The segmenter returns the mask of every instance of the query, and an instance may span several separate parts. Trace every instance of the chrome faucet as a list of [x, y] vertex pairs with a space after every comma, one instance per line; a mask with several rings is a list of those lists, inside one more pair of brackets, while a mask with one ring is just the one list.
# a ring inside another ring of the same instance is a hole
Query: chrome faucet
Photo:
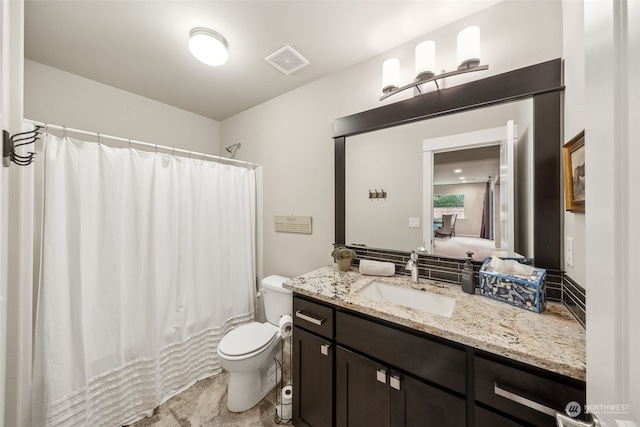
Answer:
[[411, 270], [411, 284], [415, 284], [419, 283], [418, 274], [418, 253], [412, 250], [410, 259], [406, 265], [405, 269], [407, 270]]

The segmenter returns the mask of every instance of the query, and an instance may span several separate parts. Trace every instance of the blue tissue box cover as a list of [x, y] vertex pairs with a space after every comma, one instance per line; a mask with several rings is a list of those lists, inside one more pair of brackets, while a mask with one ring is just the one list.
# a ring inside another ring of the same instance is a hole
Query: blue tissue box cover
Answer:
[[493, 270], [490, 266], [491, 258], [487, 258], [484, 262], [479, 272], [479, 286], [481, 295], [535, 312], [539, 313], [546, 310], [546, 288], [545, 284], [546, 270], [541, 268], [535, 268], [530, 277], [524, 278], [509, 276], [493, 272]]

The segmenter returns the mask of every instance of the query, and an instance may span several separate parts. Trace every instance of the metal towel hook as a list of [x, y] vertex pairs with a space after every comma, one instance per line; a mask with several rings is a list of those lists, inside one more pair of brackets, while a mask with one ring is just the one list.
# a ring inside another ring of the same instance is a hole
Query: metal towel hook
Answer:
[[27, 155], [16, 154], [16, 148], [21, 146], [33, 144], [38, 140], [42, 132], [41, 133], [42, 126], [38, 125], [33, 130], [19, 133], [10, 136], [8, 131], [3, 131], [2, 140], [2, 162], [4, 167], [9, 167], [11, 162], [12, 162], [20, 166], [29, 166], [35, 159], [36, 153], [31, 151], [27, 152]]

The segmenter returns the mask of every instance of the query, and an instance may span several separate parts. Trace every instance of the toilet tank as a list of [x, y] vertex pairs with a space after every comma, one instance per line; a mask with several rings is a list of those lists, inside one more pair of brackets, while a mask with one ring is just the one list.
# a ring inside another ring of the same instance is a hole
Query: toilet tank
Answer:
[[281, 286], [290, 278], [276, 275], [272, 275], [262, 279], [262, 288], [264, 291], [264, 299], [265, 315], [268, 322], [278, 326], [280, 318], [283, 315], [292, 315], [292, 291]]

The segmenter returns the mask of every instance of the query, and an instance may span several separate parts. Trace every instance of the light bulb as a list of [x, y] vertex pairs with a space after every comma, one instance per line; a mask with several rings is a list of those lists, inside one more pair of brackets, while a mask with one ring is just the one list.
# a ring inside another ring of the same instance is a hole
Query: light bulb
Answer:
[[435, 75], [435, 42], [430, 40], [419, 43], [416, 47], [415, 52], [415, 65], [416, 81], [430, 78]]
[[458, 69], [477, 67], [480, 63], [480, 28], [477, 26], [471, 26], [461, 30], [457, 37], [457, 49]]
[[199, 60], [207, 65], [218, 66], [227, 62], [228, 56], [227, 48], [228, 46], [226, 40], [219, 34], [211, 30], [203, 28], [195, 28], [190, 32], [189, 48], [192, 54]]
[[387, 93], [392, 91], [398, 88], [399, 72], [400, 67], [399, 63], [399, 59], [395, 58], [391, 58], [383, 61], [383, 93]]

